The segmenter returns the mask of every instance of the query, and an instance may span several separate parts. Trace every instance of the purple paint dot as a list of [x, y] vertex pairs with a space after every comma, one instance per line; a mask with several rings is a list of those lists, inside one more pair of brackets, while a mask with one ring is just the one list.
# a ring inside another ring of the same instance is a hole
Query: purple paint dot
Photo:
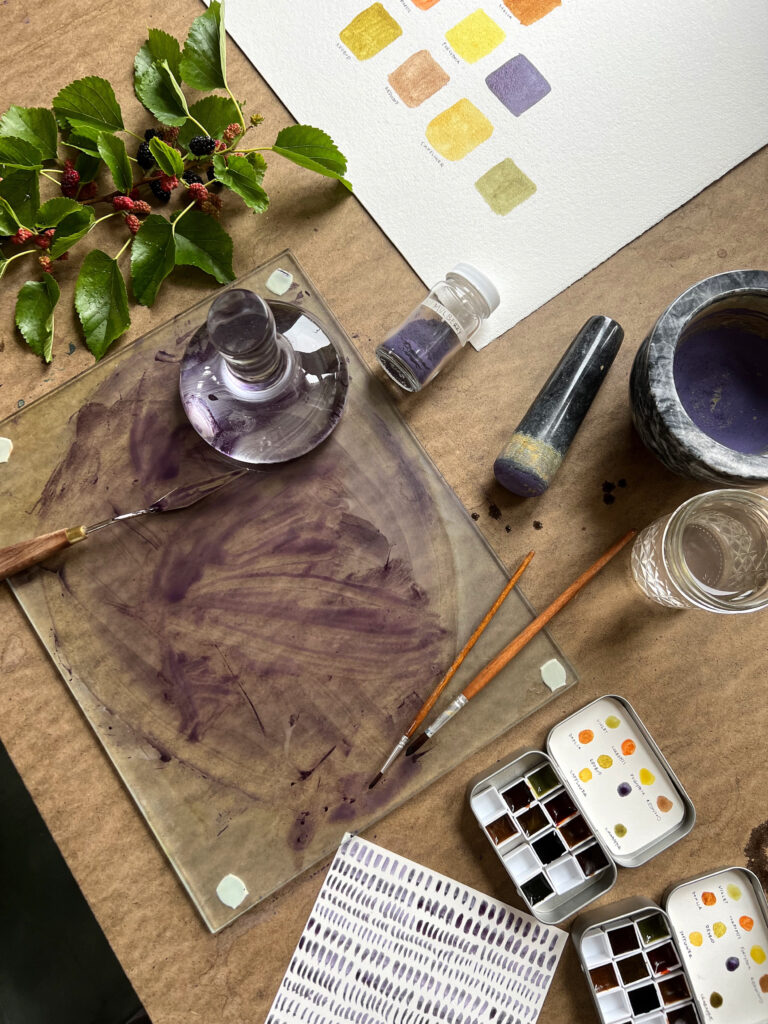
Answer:
[[523, 54], [518, 54], [486, 77], [486, 83], [489, 89], [514, 116], [518, 117], [548, 94], [552, 87], [531, 62]]
[[621, 797], [625, 797], [630, 795], [632, 791], [632, 788], [630, 784], [626, 782], [621, 782], [617, 788], [617, 792]]
[[732, 972], [736, 970], [739, 966], [740, 961], [737, 957], [731, 956], [726, 959], [726, 967], [728, 971]]

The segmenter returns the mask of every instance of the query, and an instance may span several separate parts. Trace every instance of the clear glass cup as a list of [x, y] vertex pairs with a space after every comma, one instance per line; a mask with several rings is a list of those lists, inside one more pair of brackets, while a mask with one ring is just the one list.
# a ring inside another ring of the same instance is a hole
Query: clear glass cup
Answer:
[[747, 613], [768, 607], [768, 498], [760, 494], [736, 489], [721, 489], [691, 498], [670, 514], [655, 521], [639, 534], [633, 545], [631, 563], [635, 580], [646, 596], [663, 605], [678, 608], [697, 608], [718, 613]]

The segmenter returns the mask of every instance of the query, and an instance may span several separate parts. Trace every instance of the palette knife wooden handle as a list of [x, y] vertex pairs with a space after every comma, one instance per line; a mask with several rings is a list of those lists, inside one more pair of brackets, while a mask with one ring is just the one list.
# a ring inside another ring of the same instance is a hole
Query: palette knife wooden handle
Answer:
[[59, 530], [0, 549], [0, 581], [41, 562], [52, 555], [86, 538], [86, 526], [78, 526]]

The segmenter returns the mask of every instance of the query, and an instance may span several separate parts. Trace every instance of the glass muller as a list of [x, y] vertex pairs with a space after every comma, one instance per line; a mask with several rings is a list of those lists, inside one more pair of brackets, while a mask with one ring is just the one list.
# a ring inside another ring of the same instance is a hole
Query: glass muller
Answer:
[[437, 283], [422, 302], [386, 339], [376, 350], [376, 355], [385, 372], [403, 389], [410, 392], [418, 391], [438, 374], [449, 360], [460, 350], [498, 306], [500, 300], [498, 290], [485, 275], [469, 264], [460, 263], [448, 273], [445, 279]]
[[346, 401], [348, 382], [347, 366], [321, 324], [302, 309], [286, 302], [267, 302], [247, 289], [228, 289], [211, 304], [206, 323], [193, 335], [180, 366], [180, 392], [184, 410], [196, 432], [223, 456], [247, 465], [265, 465], [285, 462], [305, 454], [326, 439], [338, 423]]

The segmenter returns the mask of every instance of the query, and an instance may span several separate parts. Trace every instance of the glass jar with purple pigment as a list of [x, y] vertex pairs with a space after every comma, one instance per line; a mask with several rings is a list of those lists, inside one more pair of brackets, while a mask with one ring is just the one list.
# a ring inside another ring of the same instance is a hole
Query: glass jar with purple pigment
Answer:
[[500, 301], [497, 289], [485, 275], [468, 263], [456, 264], [443, 280], [437, 283], [422, 302], [376, 349], [376, 355], [385, 372], [403, 389], [410, 392], [417, 392], [436, 376], [446, 364], [466, 343], [497, 307]]

